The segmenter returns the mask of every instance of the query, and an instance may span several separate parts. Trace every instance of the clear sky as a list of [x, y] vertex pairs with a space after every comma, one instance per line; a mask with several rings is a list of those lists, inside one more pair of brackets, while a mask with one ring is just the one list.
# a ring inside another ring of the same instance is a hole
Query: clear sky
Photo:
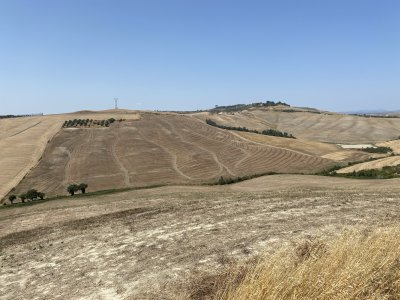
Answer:
[[337, 111], [349, 111], [361, 109], [400, 109], [400, 1], [373, 0], [294, 0], [258, 1], [180, 0], [139, 1], [101, 0], [0, 0], [0, 114], [13, 113], [49, 113], [68, 112], [83, 109], [112, 109], [114, 97], [118, 97], [122, 108], [184, 110], [207, 108], [220, 105], [270, 100]]

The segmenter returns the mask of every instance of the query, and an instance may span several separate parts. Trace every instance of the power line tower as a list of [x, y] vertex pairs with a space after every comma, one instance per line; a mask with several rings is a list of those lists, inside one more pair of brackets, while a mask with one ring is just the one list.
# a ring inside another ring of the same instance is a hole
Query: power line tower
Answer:
[[119, 99], [118, 98], [114, 98], [115, 104], [115, 109], [118, 109], [118, 101]]

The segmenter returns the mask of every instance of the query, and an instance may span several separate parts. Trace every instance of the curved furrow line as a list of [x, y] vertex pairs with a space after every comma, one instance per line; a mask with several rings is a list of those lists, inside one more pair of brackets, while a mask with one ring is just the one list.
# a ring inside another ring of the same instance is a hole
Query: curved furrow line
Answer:
[[[205, 152], [209, 153], [219, 168], [219, 171], [211, 177], [213, 177], [217, 176], [223, 172], [223, 170], [225, 170], [232, 175], [235, 176], [234, 174], [225, 164], [221, 163], [221, 162], [215, 152], [203, 147], [199, 145], [198, 141], [197, 140], [199, 139], [193, 139], [195, 140], [190, 140], [189, 145], [194, 145]], [[167, 121], [165, 121], [168, 125], [170, 129], [174, 131], [178, 136], [180, 136], [181, 140], [186, 143], [185, 137], [183, 135], [179, 133], [177, 129], [170, 123]], [[191, 131], [190, 132], [186, 134], [188, 135], [201, 136], [201, 138], [205, 139], [205, 137]], [[213, 142], [215, 141], [209, 138], [206, 138], [209, 142]], [[208, 148], [212, 148], [212, 147], [209, 143], [207, 144]], [[183, 124], [179, 124], [182, 126], [179, 128], [183, 128]], [[187, 136], [186, 136], [187, 139], [189, 137]]]

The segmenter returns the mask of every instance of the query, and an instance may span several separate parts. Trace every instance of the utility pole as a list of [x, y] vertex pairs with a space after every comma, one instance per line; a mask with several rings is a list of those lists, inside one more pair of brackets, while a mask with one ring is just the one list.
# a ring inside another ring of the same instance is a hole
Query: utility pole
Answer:
[[115, 109], [118, 109], [118, 98], [114, 98], [115, 104]]

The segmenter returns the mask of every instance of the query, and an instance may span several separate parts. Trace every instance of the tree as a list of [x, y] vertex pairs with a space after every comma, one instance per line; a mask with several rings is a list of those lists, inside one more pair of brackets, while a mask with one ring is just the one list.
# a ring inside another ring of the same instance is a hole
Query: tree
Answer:
[[26, 198], [27, 198], [26, 194], [22, 194], [19, 196], [23, 204], [24, 203], [25, 203]]
[[220, 185], [222, 185], [226, 184], [226, 183], [225, 179], [221, 176], [218, 181], [219, 186]]
[[85, 194], [86, 192], [86, 190], [88, 186], [86, 183], [82, 183], [78, 185], [78, 189], [83, 193], [81, 194]]
[[45, 197], [45, 193], [39, 192], [38, 191], [37, 195], [42, 201]]
[[74, 196], [75, 192], [77, 192], [79, 189], [78, 185], [74, 184], [72, 184], [67, 187], [67, 191], [69, 192], [71, 196]]
[[37, 198], [38, 198], [38, 191], [35, 189], [30, 189], [26, 194], [26, 198], [27, 198], [33, 201], [34, 200]]
[[11, 203], [12, 205], [13, 203], [13, 201], [16, 200], [17, 196], [16, 198], [16, 195], [11, 195], [10, 194], [9, 199]]

